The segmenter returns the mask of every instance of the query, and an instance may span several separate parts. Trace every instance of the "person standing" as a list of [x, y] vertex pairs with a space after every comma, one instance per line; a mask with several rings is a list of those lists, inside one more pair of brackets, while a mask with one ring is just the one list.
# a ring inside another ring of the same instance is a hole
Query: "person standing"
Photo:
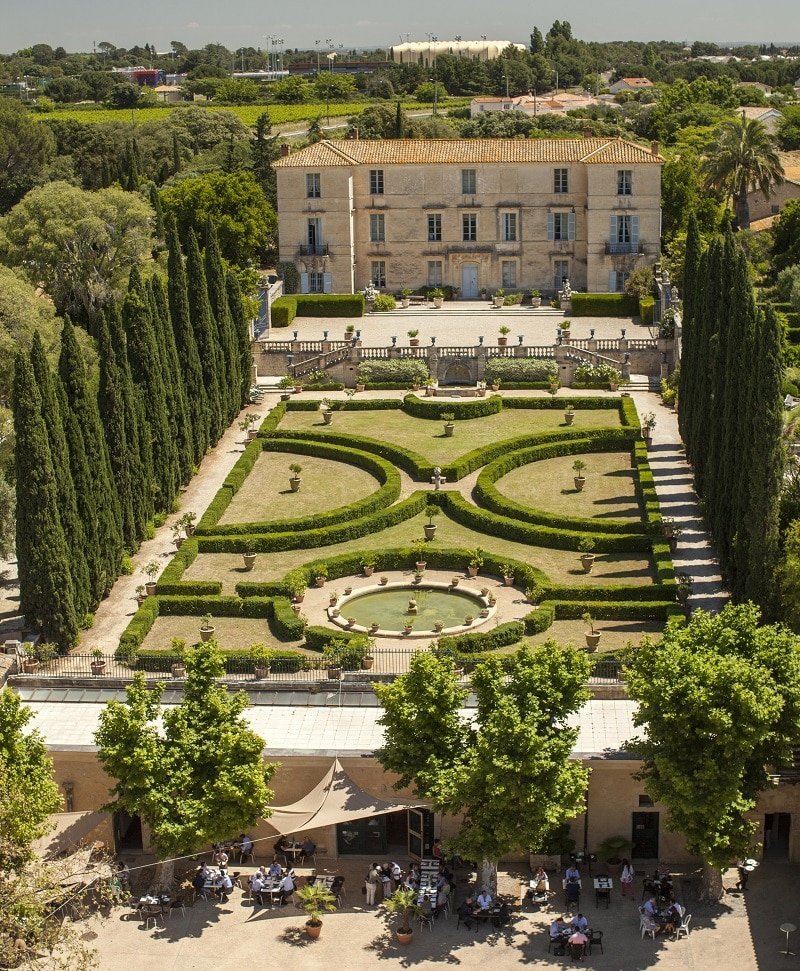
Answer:
[[622, 869], [620, 877], [621, 896], [633, 896], [634, 874], [634, 869], [627, 859], [623, 859], [622, 864]]
[[366, 894], [366, 900], [365, 902], [367, 906], [374, 906], [376, 903], [376, 895], [378, 886], [381, 878], [376, 864], [372, 864], [369, 869], [365, 880]]

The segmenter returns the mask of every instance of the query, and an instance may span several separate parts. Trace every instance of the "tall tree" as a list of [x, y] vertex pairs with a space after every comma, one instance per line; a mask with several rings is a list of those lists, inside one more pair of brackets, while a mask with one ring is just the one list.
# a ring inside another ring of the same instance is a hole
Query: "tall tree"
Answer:
[[216, 680], [225, 672], [221, 653], [215, 642], [199, 645], [186, 654], [186, 678], [182, 701], [176, 706], [160, 708], [163, 686], [151, 690], [140, 673], [126, 690], [126, 702], [110, 702], [101, 714], [96, 735], [98, 757], [106, 772], [116, 781], [112, 791], [112, 806], [140, 815], [149, 826], [158, 856], [164, 859], [161, 882], [171, 886], [172, 857], [193, 853], [202, 847], [252, 827], [261, 818], [268, 816], [272, 791], [267, 787], [276, 767], [263, 761], [264, 741], [248, 727], [242, 715], [249, 702], [244, 692], [232, 694]]
[[643, 643], [628, 676], [628, 695], [639, 704], [633, 720], [642, 733], [628, 748], [642, 759], [641, 774], [649, 796], [667, 806], [669, 826], [684, 835], [689, 850], [704, 860], [707, 893], [718, 898], [721, 892], [721, 872], [735, 860], [751, 854], [756, 826], [751, 816], [760, 792], [768, 787], [767, 766], [787, 765], [800, 736], [800, 654], [797, 638], [783, 627], [759, 626], [760, 612], [751, 603], [737, 606], [727, 605], [717, 616], [696, 610], [689, 625], [667, 627], [662, 644]]
[[253, 359], [250, 334], [250, 325], [246, 315], [240, 287], [238, 279], [233, 272], [229, 272], [226, 277], [226, 284], [229, 310], [235, 333], [239, 351], [239, 363], [240, 385], [238, 407], [242, 408], [248, 404], [251, 384]]
[[542, 845], [564, 821], [581, 811], [589, 774], [584, 766], [570, 757], [578, 732], [566, 722], [589, 697], [584, 687], [590, 665], [583, 655], [550, 642], [534, 652], [525, 647], [516, 654], [506, 673], [499, 658], [491, 658], [477, 666], [471, 682], [478, 702], [474, 720], [464, 718], [460, 710], [467, 693], [459, 688], [452, 662], [427, 654], [415, 654], [408, 673], [391, 684], [375, 686], [384, 711], [378, 722], [384, 726], [386, 742], [376, 755], [385, 769], [399, 773], [398, 787], [411, 783], [419, 796], [431, 800], [438, 811], [464, 815], [461, 830], [451, 843], [466, 858], [483, 860], [483, 884], [492, 885], [496, 879], [496, 864], [501, 856], [520, 848], [535, 849]]
[[208, 400], [203, 379], [203, 372], [191, 320], [186, 269], [174, 219], [168, 218], [167, 223], [168, 269], [168, 298], [174, 337], [185, 388], [187, 404], [192, 403], [188, 413], [192, 427], [193, 456], [195, 464], [199, 464], [209, 445], [209, 428]]
[[194, 232], [190, 229], [187, 240], [187, 272], [190, 318], [200, 361], [208, 406], [208, 433], [210, 442], [215, 445], [225, 428], [224, 411], [221, 392], [219, 354], [216, 337], [216, 330], [209, 301], [207, 283], [202, 258]]
[[44, 637], [65, 650], [73, 646], [77, 640], [78, 628], [68, 550], [59, 514], [57, 484], [42, 409], [42, 404], [30, 362], [25, 355], [17, 354], [13, 387], [14, 426], [16, 439], [17, 526], [16, 539], [21, 611], [39, 626]]
[[240, 409], [239, 401], [241, 381], [239, 349], [227, 299], [226, 274], [219, 249], [216, 228], [210, 222], [206, 228], [204, 256], [206, 277], [210, 304], [217, 331], [218, 366], [220, 377], [220, 392], [225, 411], [227, 422], [231, 421]]
[[698, 355], [696, 340], [700, 324], [697, 318], [697, 296], [696, 289], [702, 254], [702, 246], [697, 219], [692, 212], [689, 218], [687, 234], [683, 282], [683, 315], [682, 348], [680, 373], [678, 418], [681, 437], [687, 442], [686, 411], [683, 406], [685, 402], [692, 404], [696, 393], [696, 383], [700, 378], [697, 373]]
[[[114, 486], [107, 446], [98, 411], [96, 396], [90, 391], [83, 359], [75, 337], [75, 330], [69, 319], [65, 318], [62, 333], [62, 344], [59, 362], [59, 372], [70, 410], [75, 417], [82, 439], [89, 472], [95, 509], [96, 532], [99, 554], [98, 573], [91, 577], [95, 594], [102, 595], [103, 591], [111, 586], [118, 575], [123, 549], [119, 500]], [[79, 487], [76, 480], [76, 493]]]
[[705, 166], [706, 184], [711, 188], [722, 190], [733, 203], [739, 229], [750, 229], [750, 215], [748, 192], [758, 189], [769, 199], [774, 186], [783, 182], [783, 169], [774, 143], [768, 131], [759, 120], [742, 117], [725, 121], [718, 128], [714, 144], [709, 149]]
[[30, 357], [35, 379], [42, 403], [42, 416], [46, 427], [59, 500], [59, 516], [64, 533], [71, 569], [75, 610], [80, 622], [92, 606], [89, 573], [86, 558], [86, 536], [82, 521], [79, 516], [74, 484], [72, 477], [56, 379], [52, 375], [41, 338], [37, 330], [33, 338]]

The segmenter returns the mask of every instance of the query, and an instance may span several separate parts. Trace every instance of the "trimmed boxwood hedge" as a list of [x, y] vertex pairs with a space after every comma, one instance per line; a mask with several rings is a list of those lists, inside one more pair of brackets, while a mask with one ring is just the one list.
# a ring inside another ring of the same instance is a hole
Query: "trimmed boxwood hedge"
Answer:
[[288, 454], [304, 454], [338, 461], [361, 468], [373, 475], [381, 485], [376, 491], [354, 503], [321, 513], [290, 519], [262, 521], [253, 521], [215, 525], [204, 524], [201, 535], [244, 535], [318, 528], [323, 526], [357, 519], [388, 507], [399, 498], [401, 489], [400, 476], [392, 464], [376, 456], [324, 442], [284, 438], [267, 440], [262, 444], [265, 451], [284, 452]]
[[[270, 649], [272, 674], [277, 679], [283, 674], [290, 674], [318, 667], [318, 661], [297, 651]], [[152, 649], [147, 648], [136, 652], [132, 660], [132, 667], [136, 670], [152, 672], [169, 672], [172, 664], [183, 659], [170, 648]], [[227, 673], [253, 673], [255, 664], [248, 651], [239, 649], [223, 649], [223, 664]]]
[[639, 300], [639, 314], [642, 325], [652, 325], [654, 318], [654, 310], [655, 300], [651, 295], [647, 297], [641, 297]]
[[196, 536], [212, 531], [253, 468], [263, 448], [263, 439], [259, 437], [247, 444], [243, 452], [225, 479], [223, 483], [198, 523], [195, 532]]
[[576, 317], [606, 316], [615, 317], [632, 317], [637, 315], [639, 311], [638, 300], [635, 296], [623, 293], [573, 293], [571, 298], [572, 304], [572, 314]]
[[[306, 621], [297, 616], [292, 609], [290, 599], [278, 596], [270, 601], [271, 605], [270, 627], [273, 634], [280, 640], [285, 641], [302, 640], [306, 629]], [[247, 608], [251, 602], [259, 600], [259, 597], [250, 597], [243, 601], [243, 610]]]
[[365, 312], [365, 301], [362, 294], [297, 294], [279, 297], [272, 303], [270, 313], [272, 327], [287, 327], [296, 316], [335, 317], [363, 317]]
[[150, 596], [142, 603], [121, 635], [116, 657], [123, 659], [131, 656], [135, 650], [139, 647], [151, 629], [159, 614], [160, 600], [159, 596]]
[[593, 533], [629, 533], [645, 532], [647, 528], [643, 523], [593, 519], [543, 511], [522, 504], [506, 497], [495, 487], [495, 483], [514, 469], [534, 462], [555, 457], [590, 452], [627, 451], [631, 442], [624, 429], [609, 430], [607, 437], [588, 438], [550, 444], [512, 452], [486, 466], [477, 479], [475, 494], [478, 504], [493, 512], [521, 521], [570, 530], [577, 530]]
[[[397, 399], [359, 399], [353, 398], [348, 400], [331, 400], [329, 404], [332, 411], [365, 411], [388, 410], [402, 410], [403, 402]], [[323, 399], [307, 400], [292, 399], [285, 404], [288, 411], [319, 411]], [[298, 434], [296, 429], [293, 434]]]
[[[403, 470], [416, 479], [431, 478], [433, 465], [417, 453], [405, 449], [400, 446], [365, 437], [343, 433], [303, 430], [302, 436], [305, 441], [328, 442], [332, 444], [350, 448], [380, 456]], [[272, 436], [274, 440], [294, 439], [299, 433], [286, 430], [277, 430]], [[425, 469], [429, 470], [426, 478]]]
[[498, 395], [455, 402], [451, 401], [444, 402], [431, 398], [420, 398], [410, 393], [403, 399], [403, 411], [415, 418], [431, 420], [442, 420], [442, 413], [452, 413], [456, 420], [479, 418], [497, 414], [503, 409], [503, 398]]
[[564, 585], [544, 586], [541, 592], [541, 601], [612, 601], [616, 602], [629, 601], [661, 601], [673, 599], [674, 588], [656, 584], [636, 586], [610, 584], [608, 585], [594, 585], [568, 586]]
[[180, 578], [196, 557], [198, 551], [197, 540], [188, 537], [183, 543], [157, 581], [156, 593], [160, 595], [181, 594], [189, 594], [197, 596], [217, 595], [221, 594], [222, 582], [206, 580], [182, 581]]
[[402, 389], [407, 389], [410, 385], [423, 382], [429, 377], [430, 373], [427, 361], [421, 358], [366, 359], [358, 365], [356, 374], [358, 382], [368, 384], [395, 383], [400, 385]]
[[558, 364], [553, 358], [501, 357], [492, 357], [486, 363], [484, 371], [484, 378], [489, 384], [497, 379], [501, 380], [504, 387], [508, 387], [508, 381], [527, 382], [537, 382], [543, 384], [545, 388], [549, 387], [549, 378], [558, 376]]
[[512, 621], [499, 625], [488, 632], [478, 631], [459, 635], [445, 636], [438, 640], [437, 651], [448, 651], [452, 650], [462, 653], [488, 652], [514, 644], [521, 640], [525, 633], [525, 626], [522, 621]]

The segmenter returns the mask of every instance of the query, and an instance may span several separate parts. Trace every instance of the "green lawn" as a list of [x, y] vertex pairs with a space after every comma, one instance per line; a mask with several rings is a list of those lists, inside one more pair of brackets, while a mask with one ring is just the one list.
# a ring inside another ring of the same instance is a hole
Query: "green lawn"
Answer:
[[[445, 465], [472, 450], [500, 440], [534, 433], [566, 428], [561, 410], [548, 409], [538, 410], [508, 409], [496, 414], [480, 418], [457, 421], [453, 438], [446, 437], [441, 421], [414, 418], [398, 410], [374, 411], [344, 411], [335, 413], [330, 431], [372, 438], [414, 451], [435, 464]], [[617, 408], [578, 411], [574, 427], [578, 430], [621, 427]], [[324, 430], [325, 426], [319, 412], [288, 411], [281, 421], [279, 429], [289, 431]]]
[[[475, 532], [451, 520], [444, 513], [437, 518], [436, 544], [443, 547], [472, 548], [480, 546], [489, 552], [526, 562], [544, 571], [553, 582], [564, 584], [585, 583], [589, 585], [611, 583], [646, 585], [654, 581], [649, 557], [637, 554], [598, 554], [591, 574], [585, 574], [580, 566], [579, 555], [574, 552], [535, 547]], [[186, 580], [221, 580], [224, 593], [233, 593], [235, 584], [242, 580], [263, 581], [280, 579], [290, 570], [307, 563], [358, 550], [389, 548], [406, 546], [423, 536], [423, 524], [428, 520], [422, 514], [382, 531], [341, 544], [313, 549], [306, 548], [258, 555], [253, 570], [245, 573], [240, 554], [200, 553], [183, 575]]]
[[[379, 483], [369, 472], [346, 463], [311, 456], [277, 452], [262, 452], [254, 467], [220, 520], [223, 524], [267, 521], [308, 516], [349, 504], [370, 494], [379, 487]], [[292, 492], [289, 483], [289, 466], [296, 463], [301, 465], [301, 486], [298, 492]]]
[[[603, 633], [597, 650], [598, 654], [621, 649], [631, 645], [638, 647], [643, 637], [648, 636], [658, 639], [663, 631], [664, 624], [635, 621], [602, 620], [595, 622], [595, 629]], [[584, 649], [586, 645], [584, 634], [588, 626], [581, 620], [555, 620], [547, 631], [523, 639], [524, 644], [539, 645], [552, 638], [562, 645], [570, 645]], [[518, 649], [516, 644], [512, 650]]]
[[[634, 478], [627, 451], [563, 456], [531, 463], [513, 470], [495, 483], [496, 488], [505, 496], [523, 505], [547, 512], [590, 518], [620, 520], [641, 520], [641, 514], [635, 491]], [[584, 471], [586, 483], [582, 492], [575, 490], [573, 464], [576, 459], [582, 459], [588, 466]]]
[[[300, 642], [279, 642], [272, 636], [266, 620], [246, 618], [214, 618], [215, 638], [223, 649], [247, 649], [254, 643], [264, 643], [272, 648], [281, 649], [297, 647]], [[182, 638], [189, 646], [200, 641], [199, 631], [201, 618], [194, 616], [159, 616], [142, 643], [142, 649], [169, 649], [172, 637]]]

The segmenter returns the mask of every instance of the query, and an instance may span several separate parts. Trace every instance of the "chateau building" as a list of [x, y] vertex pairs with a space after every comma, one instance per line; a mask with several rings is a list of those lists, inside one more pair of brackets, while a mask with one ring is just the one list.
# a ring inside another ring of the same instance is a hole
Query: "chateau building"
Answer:
[[632, 270], [657, 260], [660, 242], [660, 175], [663, 162], [656, 143], [649, 148], [620, 139], [592, 138], [529, 139], [355, 140], [322, 141], [276, 160], [280, 259], [297, 265], [303, 292], [355, 292], [371, 283], [380, 290], [398, 291], [405, 287], [450, 286], [464, 299], [476, 299], [483, 290], [535, 288], [553, 294], [567, 277], [576, 291], [601, 292], [622, 290]]

